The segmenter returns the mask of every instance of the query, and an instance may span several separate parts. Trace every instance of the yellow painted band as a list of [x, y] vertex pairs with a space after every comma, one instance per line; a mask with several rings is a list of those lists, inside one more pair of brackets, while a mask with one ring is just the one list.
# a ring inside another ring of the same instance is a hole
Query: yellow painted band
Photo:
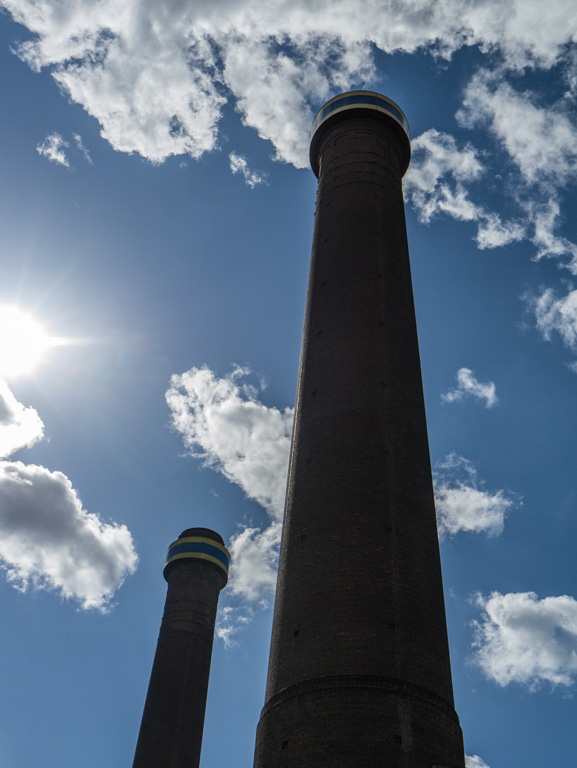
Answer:
[[228, 570], [224, 564], [219, 560], [215, 558], [210, 555], [203, 553], [186, 552], [184, 553], [180, 553], [173, 556], [166, 561], [165, 567], [170, 563], [179, 559], [189, 559], [193, 558], [206, 560], [215, 564], [221, 567], [228, 575]]
[[230, 554], [226, 547], [222, 545], [214, 539], [205, 537], [184, 537], [176, 540], [169, 545], [168, 550], [169, 550], [174, 546], [178, 544], [187, 543], [204, 543], [214, 547], [220, 550], [230, 559]]

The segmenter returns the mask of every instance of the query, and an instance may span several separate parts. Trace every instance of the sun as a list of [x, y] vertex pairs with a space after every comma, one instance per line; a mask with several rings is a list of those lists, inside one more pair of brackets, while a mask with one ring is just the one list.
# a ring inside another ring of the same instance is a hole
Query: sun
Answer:
[[10, 378], [28, 375], [33, 372], [43, 359], [48, 349], [53, 345], [53, 341], [41, 324], [31, 314], [17, 305], [0, 304], [0, 377]]

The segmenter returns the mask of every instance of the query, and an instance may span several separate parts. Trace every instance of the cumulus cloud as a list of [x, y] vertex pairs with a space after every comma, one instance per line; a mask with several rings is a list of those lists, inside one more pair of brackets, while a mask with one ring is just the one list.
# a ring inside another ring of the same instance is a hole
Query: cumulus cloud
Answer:
[[18, 402], [5, 381], [0, 378], [0, 458], [5, 458], [22, 448], [31, 446], [43, 439], [44, 433], [44, 425], [37, 412], [34, 408], [25, 406]]
[[539, 295], [526, 295], [524, 298], [529, 309], [534, 312], [537, 327], [545, 340], [551, 341], [553, 333], [557, 333], [561, 338], [564, 345], [577, 354], [577, 289], [570, 288], [565, 296], [559, 296], [552, 288], [544, 288]]
[[479, 756], [475, 755], [470, 756], [466, 755], [466, 768], [490, 768]]
[[[0, 566], [10, 583], [23, 592], [29, 588], [55, 590], [64, 597], [78, 602], [83, 609], [94, 608], [104, 611], [127, 575], [136, 569], [137, 558], [131, 536], [125, 526], [104, 523], [96, 515], [86, 512], [68, 478], [60, 472], [52, 472], [44, 467], [3, 460], [0, 464]], [[0, 457], [4, 459], [21, 448], [30, 447], [44, 437], [44, 426], [36, 410], [18, 402], [4, 380], [0, 379]]]
[[245, 182], [250, 188], [254, 188], [256, 186], [265, 182], [265, 176], [254, 171], [249, 168], [246, 158], [235, 153], [234, 151], [229, 154], [229, 160], [230, 168], [233, 174], [239, 174], [243, 177]]
[[255, 387], [240, 381], [249, 373], [248, 369], [237, 367], [227, 376], [219, 378], [207, 367], [193, 368], [182, 374], [172, 376], [166, 398], [171, 414], [171, 426], [181, 434], [185, 446], [192, 456], [203, 459], [205, 465], [218, 471], [230, 481], [240, 486], [246, 495], [261, 505], [278, 521], [282, 518], [294, 410], [286, 407], [283, 411], [268, 407], [259, 401]]
[[521, 501], [510, 493], [503, 490], [492, 492], [485, 490], [483, 482], [478, 479], [477, 471], [470, 461], [453, 453], [435, 466], [437, 470], [434, 474], [434, 484], [439, 536], [453, 536], [460, 532], [486, 533], [490, 536], [501, 535], [507, 513], [520, 505]]
[[475, 637], [474, 644], [474, 660], [486, 675], [501, 686], [516, 682], [534, 689], [543, 683], [568, 686], [574, 685], [577, 676], [577, 601], [572, 597], [566, 595], [541, 599], [533, 592], [501, 594], [495, 591], [487, 598], [479, 596], [476, 601], [483, 610], [482, 618], [473, 624]]
[[329, 94], [353, 86], [370, 83], [375, 49], [390, 53], [427, 49], [447, 58], [462, 46], [478, 45], [483, 51], [499, 51], [508, 68], [520, 69], [525, 66], [551, 67], [567, 52], [567, 44], [576, 38], [577, 14], [573, 3], [552, 0], [545, 15], [539, 0], [489, 0], [480, 5], [457, 0], [375, 3], [370, 0], [320, 0], [313, 4], [300, 0], [282, 0], [264, 5], [256, 0], [223, 0], [217, 3], [184, 3], [173, 0], [161, 4], [140, 0], [128, 0], [120, 5], [113, 0], [96, 3], [61, 0], [0, 0], [0, 5], [33, 34], [16, 48], [19, 56], [37, 71], [47, 66], [63, 91], [100, 122], [103, 136], [119, 151], [136, 152], [156, 163], [176, 153], [197, 157], [218, 146], [218, 125], [223, 104], [228, 98], [237, 108], [244, 123], [272, 142], [277, 158], [300, 166], [306, 163], [307, 136], [312, 112]]
[[68, 168], [70, 164], [66, 154], [66, 149], [70, 146], [58, 133], [54, 132], [46, 137], [41, 143], [37, 145], [36, 149], [39, 154], [51, 161]]
[[0, 465], [0, 560], [9, 582], [22, 591], [29, 588], [55, 590], [67, 599], [77, 601], [83, 609], [105, 610], [126, 576], [136, 570], [137, 558], [130, 532], [125, 526], [112, 523], [106, 523], [83, 509], [81, 502], [69, 479], [61, 472], [52, 472], [43, 467], [15, 462], [2, 461]]
[[[272, 518], [272, 522], [264, 528], [245, 526], [230, 540], [231, 558], [230, 591], [233, 595], [254, 602], [273, 591], [276, 581], [276, 571], [293, 421], [293, 410], [268, 407], [258, 400], [258, 389], [242, 381], [249, 369], [237, 367], [227, 376], [220, 378], [206, 367], [192, 368], [184, 374], [172, 376], [166, 397], [171, 413], [172, 427], [181, 434], [185, 446], [192, 456], [202, 459], [205, 466], [212, 468], [240, 487], [248, 497], [260, 504]], [[230, 613], [223, 637], [230, 637], [235, 626]]]
[[498, 403], [495, 385], [493, 382], [482, 383], [477, 380], [470, 369], [466, 368], [461, 368], [457, 373], [457, 377], [458, 386], [444, 394], [440, 395], [443, 402], [450, 403], [460, 401], [469, 396], [475, 397], [485, 402], [485, 407], [490, 408]]

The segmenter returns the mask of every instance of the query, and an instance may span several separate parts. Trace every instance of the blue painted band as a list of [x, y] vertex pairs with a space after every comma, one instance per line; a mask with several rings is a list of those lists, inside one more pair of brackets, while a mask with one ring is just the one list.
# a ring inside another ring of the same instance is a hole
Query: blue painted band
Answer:
[[199, 540], [197, 541], [178, 541], [169, 547], [166, 559], [167, 563], [177, 555], [193, 557], [196, 555], [207, 555], [216, 560], [223, 565], [224, 569], [228, 572], [230, 557], [224, 549], [210, 543], [206, 540]]

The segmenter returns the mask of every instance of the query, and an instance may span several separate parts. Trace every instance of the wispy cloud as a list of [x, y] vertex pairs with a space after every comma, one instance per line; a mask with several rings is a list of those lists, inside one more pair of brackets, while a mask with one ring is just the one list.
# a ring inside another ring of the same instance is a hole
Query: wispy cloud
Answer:
[[91, 157], [90, 153], [84, 144], [82, 139], [80, 135], [74, 132], [73, 137], [77, 149], [86, 161], [91, 165], [93, 165], [93, 161]]
[[577, 245], [557, 233], [562, 219], [560, 205], [555, 192], [551, 192], [550, 196], [545, 200], [530, 199], [522, 201], [522, 205], [527, 214], [532, 230], [530, 239], [537, 251], [533, 259], [537, 261], [543, 258], [558, 258], [561, 266], [569, 270], [573, 275], [577, 275]]
[[260, 174], [250, 169], [247, 162], [246, 158], [235, 153], [234, 151], [229, 154], [229, 160], [230, 168], [233, 174], [239, 174], [243, 177], [246, 184], [251, 188], [263, 183], [266, 183], [266, 178], [264, 174]]
[[519, 221], [502, 221], [500, 216], [471, 200], [467, 186], [481, 177], [486, 169], [481, 161], [480, 154], [470, 143], [459, 149], [455, 137], [432, 128], [412, 140], [412, 157], [411, 164], [403, 183], [405, 194], [422, 222], [429, 223], [436, 215], [445, 214], [457, 220], [475, 222], [477, 226], [476, 242], [480, 249], [500, 247], [512, 242], [522, 240], [526, 234], [525, 225]]
[[517, 683], [533, 689], [544, 683], [555, 685], [572, 686], [577, 679], [577, 601], [572, 597], [566, 595], [541, 599], [533, 592], [501, 594], [495, 591], [488, 598], [477, 596], [477, 603], [483, 610], [482, 618], [473, 624], [475, 636], [474, 645], [474, 660], [487, 676], [501, 686]]
[[572, 115], [571, 99], [566, 94], [553, 103], [544, 104], [538, 94], [527, 91], [519, 92], [505, 80], [505, 72], [501, 68], [493, 71], [481, 70], [472, 78], [466, 89], [463, 105], [456, 115], [463, 127], [487, 126], [510, 161], [510, 167], [504, 170], [512, 196], [520, 210], [520, 237], [525, 236], [537, 247], [536, 259], [547, 257], [558, 258], [573, 274], [577, 274], [577, 245], [557, 233], [560, 221], [559, 194], [564, 186], [577, 178], [577, 130]]
[[577, 129], [571, 117], [568, 104], [562, 100], [552, 105], [543, 105], [536, 93], [516, 91], [509, 83], [503, 81], [503, 71], [482, 70], [472, 78], [466, 89], [463, 105], [457, 116], [463, 126], [472, 127], [485, 122], [528, 184], [542, 186], [552, 185], [556, 187], [575, 177], [577, 170]]
[[29, 588], [55, 590], [65, 598], [79, 602], [82, 608], [105, 610], [126, 576], [136, 570], [137, 558], [130, 532], [122, 525], [105, 523], [96, 516], [83, 509], [80, 499], [66, 476], [40, 466], [4, 461], [0, 465], [0, 560], [9, 582], [22, 591]]
[[537, 250], [533, 259], [558, 258], [561, 265], [577, 275], [577, 245], [559, 233], [561, 221], [560, 197], [563, 188], [577, 177], [577, 129], [572, 118], [572, 99], [565, 94], [555, 102], [546, 104], [534, 93], [517, 91], [507, 80], [507, 69], [501, 66], [493, 70], [483, 69], [473, 76], [466, 89], [463, 104], [457, 113], [457, 119], [464, 128], [486, 127], [505, 156], [500, 168], [500, 186], [508, 191], [506, 208], [513, 210], [508, 219], [474, 200], [475, 183], [486, 173], [487, 152], [482, 153], [470, 143], [459, 146], [454, 136], [431, 129], [412, 140], [413, 155], [411, 166], [403, 182], [407, 198], [422, 222], [427, 223], [440, 214], [476, 224], [475, 241], [480, 249], [494, 248], [524, 240], [531, 242]]
[[482, 383], [477, 380], [471, 370], [467, 368], [461, 368], [457, 373], [457, 377], [458, 386], [444, 394], [441, 395], [442, 402], [449, 403], [460, 401], [467, 397], [474, 397], [484, 401], [486, 408], [490, 408], [496, 405], [498, 402], [495, 385], [493, 382]]
[[455, 137], [432, 128], [411, 141], [412, 153], [411, 164], [403, 182], [404, 191], [415, 208], [421, 220], [427, 224], [438, 212], [445, 212], [458, 219], [470, 221], [478, 218], [479, 208], [468, 199], [463, 184], [479, 178], [485, 170], [475, 149], [470, 144], [459, 150]]
[[216, 636], [223, 641], [224, 644], [228, 649], [238, 644], [235, 637], [243, 627], [250, 623], [254, 617], [255, 611], [251, 606], [245, 605], [239, 606], [223, 605], [221, 604], [218, 611], [215, 629]]
[[537, 328], [545, 340], [551, 341], [554, 333], [559, 335], [564, 345], [569, 348], [572, 352], [577, 353], [577, 290], [570, 286], [565, 296], [559, 296], [552, 288], [545, 288], [537, 295], [527, 294], [523, 297], [528, 307], [534, 314]]
[[280, 543], [281, 531], [281, 522], [275, 522], [265, 529], [245, 527], [230, 540], [231, 562], [231, 592], [252, 601], [261, 599], [263, 595], [269, 594], [275, 589], [278, 557], [278, 547]]
[[37, 145], [36, 149], [39, 154], [51, 161], [66, 167], [70, 167], [70, 163], [66, 154], [66, 149], [70, 146], [58, 133], [54, 132], [46, 137], [41, 143]]
[[434, 484], [438, 526], [440, 536], [453, 536], [460, 532], [485, 533], [491, 536], [501, 535], [507, 513], [521, 504], [521, 500], [505, 490], [493, 492], [485, 490], [484, 484], [478, 477], [476, 469], [470, 461], [453, 453], [435, 465]]
[[281, 524], [273, 521], [269, 526], [263, 529], [245, 526], [240, 526], [239, 532], [231, 538], [229, 545], [231, 556], [231, 565], [228, 595], [237, 598], [235, 605], [225, 604], [220, 610], [217, 619], [216, 632], [218, 637], [223, 640], [227, 648], [235, 644], [235, 635], [253, 619], [256, 609], [265, 610], [269, 607], [271, 597], [276, 585], [279, 546], [281, 533]]

